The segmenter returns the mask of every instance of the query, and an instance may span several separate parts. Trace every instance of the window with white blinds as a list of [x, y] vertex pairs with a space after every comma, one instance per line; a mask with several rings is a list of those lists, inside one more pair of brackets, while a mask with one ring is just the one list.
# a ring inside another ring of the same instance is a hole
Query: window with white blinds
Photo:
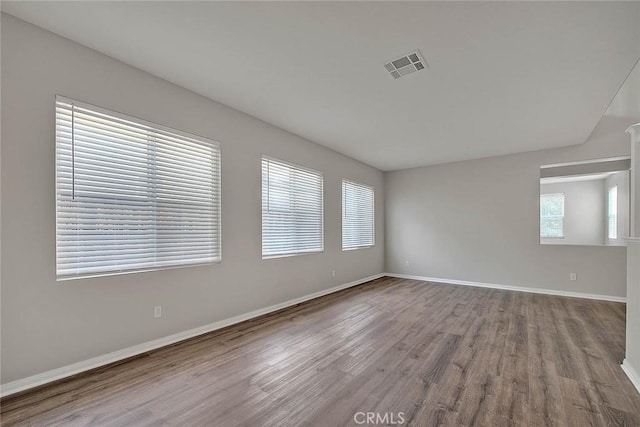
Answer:
[[366, 247], [374, 246], [375, 225], [374, 204], [374, 189], [366, 185], [346, 180], [342, 180], [342, 246], [343, 250], [348, 250]]
[[220, 205], [220, 152], [217, 143], [107, 110], [58, 96], [56, 100], [56, 257], [57, 275], [60, 279], [125, 271], [214, 262], [221, 260]]
[[262, 157], [262, 256], [266, 258], [323, 251], [323, 175], [319, 172], [273, 159]]

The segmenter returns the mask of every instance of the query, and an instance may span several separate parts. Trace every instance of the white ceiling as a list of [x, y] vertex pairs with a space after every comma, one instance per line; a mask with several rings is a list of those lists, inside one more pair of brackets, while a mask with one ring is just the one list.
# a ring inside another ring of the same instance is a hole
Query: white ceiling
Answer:
[[[362, 161], [383, 170], [390, 170], [582, 143], [588, 137], [640, 55], [640, 3], [628, 2], [277, 2], [2, 2], [2, 10], [170, 81]], [[384, 69], [383, 63], [419, 48], [431, 68], [394, 81]]]

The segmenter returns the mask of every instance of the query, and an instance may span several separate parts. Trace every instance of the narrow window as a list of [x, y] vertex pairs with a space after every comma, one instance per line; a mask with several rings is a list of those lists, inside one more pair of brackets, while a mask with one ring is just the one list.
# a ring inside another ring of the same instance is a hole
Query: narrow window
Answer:
[[348, 250], [374, 246], [375, 227], [374, 208], [374, 189], [369, 186], [351, 181], [343, 180], [342, 183], [342, 250]]
[[540, 197], [540, 236], [544, 238], [564, 238], [564, 206], [565, 196], [561, 192], [560, 194], [542, 194]]
[[618, 230], [617, 205], [618, 185], [609, 188], [608, 193], [607, 213], [608, 219], [608, 239], [617, 239]]

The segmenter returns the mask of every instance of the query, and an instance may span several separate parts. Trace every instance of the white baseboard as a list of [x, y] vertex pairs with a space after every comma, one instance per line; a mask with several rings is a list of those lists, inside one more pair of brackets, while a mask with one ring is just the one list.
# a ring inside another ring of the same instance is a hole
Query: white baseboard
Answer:
[[320, 291], [264, 308], [178, 333], [86, 360], [0, 385], [0, 397], [4, 397], [93, 369], [191, 338], [276, 311], [313, 299], [364, 283], [386, 276], [382, 273]]
[[461, 280], [437, 278], [404, 274], [390, 273], [385, 273], [385, 275], [391, 277], [408, 279], [439, 283], [479, 287], [515, 291], [551, 295], [590, 299], [626, 303], [626, 298], [613, 296], [575, 292], [563, 291], [540, 288], [532, 288], [516, 286], [485, 283]]
[[621, 367], [625, 373], [640, 394], [640, 376], [636, 370], [632, 367], [630, 365], [627, 360], [628, 359], [624, 359], [622, 364]]

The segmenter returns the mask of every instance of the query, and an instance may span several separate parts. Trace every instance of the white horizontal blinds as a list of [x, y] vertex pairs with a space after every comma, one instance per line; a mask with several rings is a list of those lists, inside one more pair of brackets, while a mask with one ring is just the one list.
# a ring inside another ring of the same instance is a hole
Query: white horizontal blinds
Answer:
[[137, 119], [57, 96], [56, 103], [56, 184], [57, 276], [62, 277], [220, 261], [220, 150], [215, 142], [175, 132]]
[[373, 246], [375, 230], [374, 223], [374, 188], [351, 181], [342, 180], [342, 195], [343, 199], [342, 208], [342, 249], [352, 249]]
[[263, 257], [269, 257], [323, 251], [323, 177], [321, 173], [268, 158], [262, 158], [262, 251]]

